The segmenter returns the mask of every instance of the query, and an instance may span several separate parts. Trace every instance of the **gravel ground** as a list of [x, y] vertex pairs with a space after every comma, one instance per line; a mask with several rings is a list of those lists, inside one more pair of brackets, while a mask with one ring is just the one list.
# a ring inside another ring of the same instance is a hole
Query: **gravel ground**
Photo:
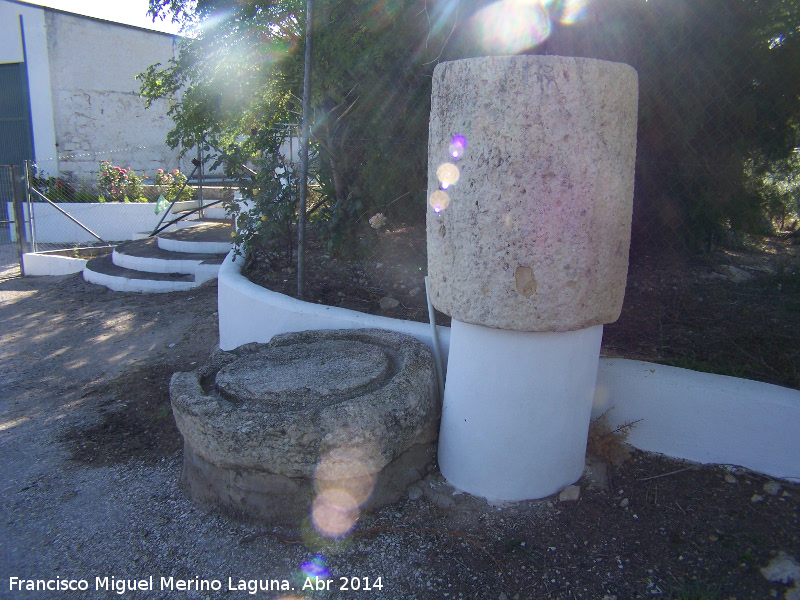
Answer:
[[[237, 522], [190, 503], [178, 486], [182, 455], [173, 443], [176, 432], [148, 437], [150, 430], [133, 427], [138, 417], [170, 424], [168, 405], [158, 404], [171, 371], [195, 369], [217, 344], [216, 286], [212, 283], [190, 292], [155, 295], [120, 294], [87, 284], [79, 276], [14, 279], [0, 282], [0, 598], [387, 598], [477, 598], [495, 600], [538, 598], [626, 599], [631, 598], [797, 598], [798, 518], [799, 486], [733, 468], [699, 467], [638, 453], [622, 467], [603, 467], [603, 477], [581, 479], [581, 499], [569, 503], [553, 498], [498, 506], [459, 493], [447, 486], [435, 469], [399, 504], [363, 516], [356, 530], [344, 540], [326, 543], [305, 529], [272, 529], [265, 524]], [[51, 586], [87, 586], [86, 591], [25, 591], [20, 579], [48, 580]], [[330, 591], [302, 588], [316, 572], [331, 575], [317, 583]], [[142, 585], [140, 591], [119, 593], [116, 585]], [[258, 590], [258, 582], [296, 589]], [[778, 569], [771, 582], [763, 569], [770, 565]], [[221, 590], [197, 590], [204, 580]], [[110, 427], [124, 417], [129, 428]]]

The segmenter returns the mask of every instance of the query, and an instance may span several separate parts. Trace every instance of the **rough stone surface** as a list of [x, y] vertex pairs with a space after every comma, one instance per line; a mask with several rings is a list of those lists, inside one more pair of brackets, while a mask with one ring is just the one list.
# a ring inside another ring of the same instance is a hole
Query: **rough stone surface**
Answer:
[[[620, 314], [627, 274], [636, 138], [638, 85], [636, 72], [627, 65], [589, 59], [548, 56], [482, 57], [439, 64], [434, 72], [429, 137], [428, 197], [441, 186], [436, 172], [443, 163], [455, 161], [460, 173], [458, 180], [446, 188], [451, 203], [438, 214], [428, 205], [427, 228], [429, 277], [433, 304], [441, 311], [463, 322], [518, 331], [567, 331], [615, 321]], [[450, 146], [453, 135], [463, 135], [468, 143], [457, 161], [451, 157]]]
[[433, 457], [440, 413], [432, 358], [427, 346], [412, 337], [384, 330], [353, 330], [300, 332], [275, 336], [269, 344], [248, 344], [230, 352], [216, 352], [209, 364], [192, 373], [175, 373], [170, 386], [173, 414], [186, 443], [182, 483], [192, 497], [239, 514], [270, 519], [298, 516], [307, 511], [311, 497], [331, 489], [345, 489], [363, 505], [388, 504], [406, 493], [407, 486], [421, 478]]

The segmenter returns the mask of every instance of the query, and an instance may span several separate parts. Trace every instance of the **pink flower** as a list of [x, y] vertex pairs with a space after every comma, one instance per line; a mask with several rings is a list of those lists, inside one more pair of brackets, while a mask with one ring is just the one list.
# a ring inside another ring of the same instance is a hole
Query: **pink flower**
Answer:
[[175, 168], [177, 169], [174, 169], [173, 174], [175, 175], [179, 174], [179, 169]]
[[163, 174], [163, 169], [158, 169], [158, 174]]

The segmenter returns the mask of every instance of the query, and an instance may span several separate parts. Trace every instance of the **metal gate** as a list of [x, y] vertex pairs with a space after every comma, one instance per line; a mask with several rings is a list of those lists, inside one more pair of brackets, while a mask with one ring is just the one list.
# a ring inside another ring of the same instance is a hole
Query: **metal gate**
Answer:
[[22, 167], [0, 165], [0, 280], [16, 277], [24, 274], [22, 266], [22, 253], [28, 248], [25, 239], [25, 219], [23, 209], [24, 185]]

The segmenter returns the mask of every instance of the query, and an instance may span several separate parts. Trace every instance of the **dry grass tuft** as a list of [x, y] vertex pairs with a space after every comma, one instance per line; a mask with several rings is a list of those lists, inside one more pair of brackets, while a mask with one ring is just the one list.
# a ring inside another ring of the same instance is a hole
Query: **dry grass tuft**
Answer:
[[587, 453], [604, 461], [616, 465], [621, 465], [631, 456], [632, 448], [626, 441], [632, 429], [640, 421], [627, 422], [613, 429], [608, 420], [609, 411], [613, 410], [613, 406], [591, 422], [589, 428], [587, 444]]

